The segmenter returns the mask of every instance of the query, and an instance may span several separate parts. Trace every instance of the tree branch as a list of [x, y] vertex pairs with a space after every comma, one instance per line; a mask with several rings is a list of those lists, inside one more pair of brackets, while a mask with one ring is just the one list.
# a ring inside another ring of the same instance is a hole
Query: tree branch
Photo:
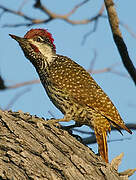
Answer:
[[121, 154], [121, 158], [118, 157], [114, 159], [111, 164], [103, 162], [101, 158], [93, 153], [90, 149], [79, 142], [65, 131], [59, 128], [52, 126], [46, 125], [46, 122], [42, 119], [32, 116], [28, 113], [19, 112], [3, 111], [0, 110], [0, 152], [1, 156], [0, 161], [0, 178], [5, 179], [45, 179], [49, 180], [52, 179], [56, 179], [60, 180], [69, 179], [73, 180], [77, 178], [81, 180], [92, 180], [97, 179], [106, 180], [104, 179], [113, 180], [121, 180], [125, 179], [128, 180], [128, 176], [136, 170], [121, 173], [123, 174], [117, 172], [119, 162], [118, 164], [117, 158], [121, 160], [122, 156]]
[[114, 41], [120, 54], [122, 61], [125, 67], [133, 80], [136, 86], [136, 70], [129, 56], [126, 45], [122, 37], [121, 30], [120, 32], [119, 26], [119, 22], [117, 14], [115, 9], [114, 6], [113, 0], [104, 0], [108, 15], [109, 22], [111, 27], [112, 32]]

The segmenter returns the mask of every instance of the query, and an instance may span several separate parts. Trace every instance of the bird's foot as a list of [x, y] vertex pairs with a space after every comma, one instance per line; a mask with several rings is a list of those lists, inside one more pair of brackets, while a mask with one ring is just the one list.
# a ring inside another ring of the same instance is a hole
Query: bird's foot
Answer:
[[28, 120], [31, 121], [31, 122], [36, 124], [40, 129], [43, 129], [45, 125], [46, 126], [55, 126], [60, 127], [60, 124], [58, 122], [62, 121], [64, 119], [56, 119], [46, 120], [39, 118], [35, 116], [32, 116], [31, 119]]

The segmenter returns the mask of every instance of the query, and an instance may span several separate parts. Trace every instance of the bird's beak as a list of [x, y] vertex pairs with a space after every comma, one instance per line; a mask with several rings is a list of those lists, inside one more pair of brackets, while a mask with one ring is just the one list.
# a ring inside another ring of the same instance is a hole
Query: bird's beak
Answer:
[[23, 38], [15, 35], [9, 34], [9, 35], [19, 43], [23, 42], [27, 39], [25, 38]]

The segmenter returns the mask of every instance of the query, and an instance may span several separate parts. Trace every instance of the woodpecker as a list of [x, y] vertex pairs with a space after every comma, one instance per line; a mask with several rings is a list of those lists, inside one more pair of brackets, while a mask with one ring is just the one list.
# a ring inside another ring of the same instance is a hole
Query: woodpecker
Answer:
[[121, 133], [120, 128], [121, 128], [127, 131], [131, 134], [133, 133], [126, 127], [118, 112], [116, 108], [109, 98], [95, 81], [86, 70], [71, 59], [65, 56], [59, 55], [56, 52], [56, 47], [54, 44], [54, 40], [51, 34], [47, 30], [43, 29], [32, 29], [27, 32], [23, 38], [10, 34], [10, 36], [18, 42], [23, 51], [25, 56], [30, 60], [39, 75], [41, 82], [45, 89], [48, 96], [55, 106], [64, 114], [64, 118], [55, 120], [54, 122], [75, 120], [75, 122], [92, 127], [95, 133], [99, 152], [104, 161], [108, 163], [107, 133], [110, 133], [111, 129], [111, 125], [118, 129]]

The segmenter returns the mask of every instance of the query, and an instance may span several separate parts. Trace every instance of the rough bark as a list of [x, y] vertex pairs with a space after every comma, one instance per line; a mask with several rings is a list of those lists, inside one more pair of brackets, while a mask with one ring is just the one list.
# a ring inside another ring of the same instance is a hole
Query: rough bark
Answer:
[[0, 179], [9, 179], [16, 180], [24, 179], [22, 180], [30, 179], [39, 180], [43, 179], [48, 180], [75, 180], [79, 179], [82, 180], [119, 180], [128, 179], [128, 175], [124, 174], [119, 174], [114, 166], [116, 163], [107, 164], [103, 162], [101, 158], [93, 153], [90, 149], [79, 142], [66, 131], [61, 129], [60, 127], [46, 125], [44, 120], [30, 115], [29, 113], [5, 111], [0, 111]]

